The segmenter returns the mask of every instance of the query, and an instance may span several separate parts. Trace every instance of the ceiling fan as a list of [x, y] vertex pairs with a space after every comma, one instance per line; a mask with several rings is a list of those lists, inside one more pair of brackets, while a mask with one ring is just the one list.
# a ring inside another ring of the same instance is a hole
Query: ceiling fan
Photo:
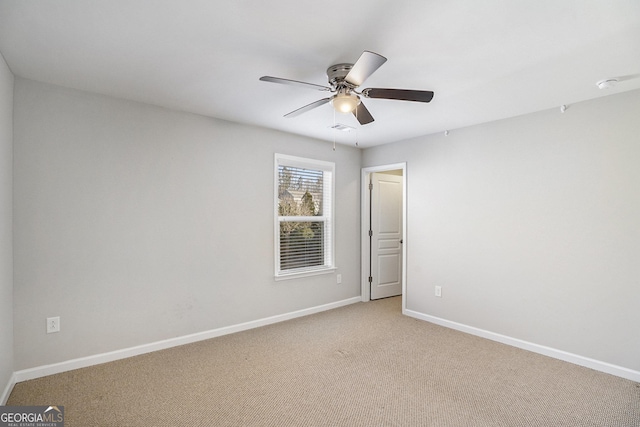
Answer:
[[364, 51], [357, 61], [353, 64], [347, 63], [336, 64], [329, 67], [326, 72], [328, 77], [329, 86], [325, 86], [293, 80], [267, 76], [260, 77], [261, 81], [297, 86], [315, 90], [331, 92], [332, 96], [321, 99], [288, 113], [283, 117], [294, 117], [330, 102], [336, 111], [342, 113], [352, 113], [361, 125], [365, 125], [374, 121], [373, 117], [361, 101], [360, 97], [412, 101], [429, 103], [435, 94], [431, 91], [378, 88], [368, 88], [360, 91], [356, 89], [383, 64], [388, 60], [384, 57], [371, 51]]

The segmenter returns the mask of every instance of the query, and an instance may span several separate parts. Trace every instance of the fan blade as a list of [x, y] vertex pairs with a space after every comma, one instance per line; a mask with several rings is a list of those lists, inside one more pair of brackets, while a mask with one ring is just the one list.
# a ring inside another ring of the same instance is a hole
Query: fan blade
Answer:
[[370, 123], [374, 121], [374, 119], [368, 110], [361, 101], [353, 112], [353, 114], [361, 125], [369, 124]]
[[383, 64], [388, 60], [384, 57], [376, 53], [368, 51], [364, 51], [347, 75], [346, 75], [344, 80], [352, 85], [359, 86]]
[[329, 102], [331, 98], [325, 98], [302, 107], [287, 114], [283, 117], [295, 117], [301, 114], [311, 110], [315, 108], [325, 104]]
[[330, 87], [324, 86], [293, 80], [274, 77], [268, 76], [264, 76], [259, 79], [261, 81], [290, 85], [302, 87], [309, 89], [312, 89], [324, 91], [330, 91], [331, 89]]
[[426, 103], [431, 101], [435, 92], [429, 91], [394, 89], [369, 88], [362, 91], [362, 95], [368, 98], [375, 98], [399, 100], [409, 101], [424, 102]]

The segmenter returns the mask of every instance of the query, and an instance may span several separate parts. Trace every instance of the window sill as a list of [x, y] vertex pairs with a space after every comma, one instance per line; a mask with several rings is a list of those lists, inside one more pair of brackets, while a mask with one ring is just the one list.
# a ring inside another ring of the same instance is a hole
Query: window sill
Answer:
[[280, 274], [275, 276], [275, 280], [278, 281], [293, 279], [312, 276], [327, 274], [334, 273], [337, 269], [337, 267], [328, 267], [326, 268], [287, 273]]

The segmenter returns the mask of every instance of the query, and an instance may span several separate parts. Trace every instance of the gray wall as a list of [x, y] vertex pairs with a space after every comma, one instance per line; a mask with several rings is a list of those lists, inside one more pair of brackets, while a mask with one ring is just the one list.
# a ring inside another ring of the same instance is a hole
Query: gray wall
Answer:
[[12, 227], [12, 179], [13, 163], [12, 159], [13, 97], [13, 89], [14, 79], [1, 54], [0, 56], [0, 397], [3, 392], [13, 373], [13, 270]]
[[[572, 105], [563, 115], [558, 109], [452, 131], [449, 136], [435, 135], [364, 150], [363, 167], [407, 161], [408, 212], [407, 309], [634, 370], [640, 372], [640, 308], [640, 92], [635, 91]], [[442, 298], [433, 297], [435, 285], [442, 286]]]
[[[329, 143], [17, 79], [14, 97], [14, 269], [15, 371], [176, 337], [359, 296], [359, 185], [361, 151], [341, 145], [334, 153]], [[362, 151], [363, 166], [408, 162], [408, 262], [407, 309], [640, 371], [640, 341], [637, 337], [640, 265], [639, 123], [640, 91], [574, 104], [563, 114], [554, 110], [453, 131], [448, 137], [434, 135]], [[273, 152], [337, 162], [336, 259], [344, 283], [337, 286], [334, 274], [280, 282], [273, 281]], [[1, 193], [3, 200], [0, 222], [4, 234], [11, 232], [11, 173], [11, 73], [1, 67]], [[2, 317], [11, 311], [11, 244], [1, 246]], [[1, 376], [9, 377], [13, 358], [4, 343], [11, 343], [12, 328], [0, 323]], [[62, 319], [62, 333], [45, 335], [43, 319], [58, 314]], [[433, 286], [442, 285], [443, 298], [433, 297]]]
[[[15, 370], [20, 370], [214, 329], [359, 296], [359, 191], [360, 149], [340, 146], [334, 153], [329, 143], [77, 91], [17, 78], [15, 83], [14, 176]], [[336, 264], [344, 282], [337, 286], [335, 274], [274, 282], [273, 213], [273, 165], [275, 152], [336, 162]], [[61, 316], [61, 333], [45, 335], [45, 317]]]

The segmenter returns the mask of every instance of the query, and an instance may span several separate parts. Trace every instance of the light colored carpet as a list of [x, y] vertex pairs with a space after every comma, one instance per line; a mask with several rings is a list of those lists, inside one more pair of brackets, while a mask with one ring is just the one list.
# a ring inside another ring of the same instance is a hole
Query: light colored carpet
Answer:
[[419, 426], [560, 426], [627, 427], [640, 426], [640, 384], [400, 315], [400, 297], [366, 303], [361, 303], [265, 327], [123, 360], [16, 384], [7, 405], [65, 405], [66, 427], [113, 426]]

